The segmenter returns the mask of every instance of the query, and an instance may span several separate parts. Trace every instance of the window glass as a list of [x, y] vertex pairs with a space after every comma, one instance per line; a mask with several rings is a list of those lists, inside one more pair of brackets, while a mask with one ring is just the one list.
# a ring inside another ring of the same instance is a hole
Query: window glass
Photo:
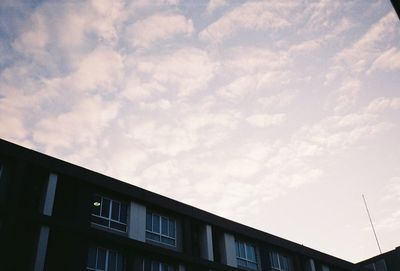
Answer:
[[148, 212], [146, 215], [146, 230], [151, 231], [152, 231], [152, 214]]
[[95, 224], [103, 226], [112, 229], [124, 232], [126, 232], [127, 228], [127, 211], [128, 213], [127, 203], [108, 198], [98, 195], [94, 195], [93, 198], [91, 222]]
[[102, 199], [101, 208], [101, 216], [105, 217], [109, 217], [110, 200], [105, 198]]
[[376, 271], [387, 271], [386, 264], [384, 259], [382, 259], [378, 261], [374, 263], [374, 264]]
[[117, 266], [116, 270], [119, 271], [123, 271], [124, 269], [124, 260], [122, 255], [118, 253], [117, 256]]
[[119, 253], [117, 251], [99, 247], [90, 247], [88, 253], [88, 257], [87, 266], [86, 270], [95, 271], [124, 271], [125, 269], [124, 257]]
[[176, 237], [175, 236], [175, 221], [171, 219], [169, 219], [169, 232], [168, 236], [172, 238]]
[[[272, 270], [281, 271], [292, 271], [292, 264], [290, 260], [290, 257], [281, 253], [275, 252], [270, 252], [270, 261]], [[309, 270], [308, 268], [307, 266], [307, 270]]]
[[112, 209], [111, 218], [114, 220], [119, 220], [119, 216], [120, 204], [118, 202], [114, 201], [112, 203]]
[[102, 248], [98, 248], [97, 251], [97, 263], [96, 265], [97, 269], [105, 270], [106, 262], [106, 250]]
[[237, 264], [239, 267], [243, 267], [257, 270], [258, 268], [257, 263], [256, 250], [254, 245], [238, 240], [235, 241], [236, 245], [236, 250]]
[[153, 216], [153, 232], [159, 233], [160, 231], [160, 216], [155, 214]]
[[148, 210], [146, 216], [146, 239], [162, 243], [168, 245], [172, 246], [176, 246], [176, 223], [174, 219], [154, 213]]
[[119, 218], [121, 222], [126, 224], [127, 222], [127, 204], [121, 204], [120, 211], [120, 213]]
[[95, 195], [93, 199], [92, 210], [92, 214], [99, 215], [100, 215], [101, 205], [101, 197], [97, 195]]
[[253, 246], [251, 245], [247, 245], [246, 243], [246, 246], [247, 258], [251, 261], [255, 262], [256, 260], [255, 254], [255, 250]]
[[145, 271], [174, 271], [175, 269], [173, 266], [167, 263], [154, 260], [150, 260], [146, 259], [144, 260], [143, 269]]
[[87, 266], [90, 268], [96, 268], [96, 252], [97, 252], [96, 248], [92, 247], [90, 247], [89, 250], [88, 257], [88, 261]]
[[109, 252], [108, 263], [108, 271], [116, 271], [116, 253], [115, 251], [111, 251]]
[[163, 235], [167, 235], [168, 237], [168, 219], [166, 217], [162, 217], [161, 220], [161, 232]]

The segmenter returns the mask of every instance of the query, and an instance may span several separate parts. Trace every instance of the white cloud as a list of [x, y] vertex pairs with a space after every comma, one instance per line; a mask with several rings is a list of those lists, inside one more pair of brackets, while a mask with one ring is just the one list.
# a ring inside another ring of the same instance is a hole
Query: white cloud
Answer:
[[201, 89], [207, 86], [208, 82], [212, 79], [215, 73], [217, 66], [213, 59], [209, 56], [207, 52], [199, 49], [188, 47], [190, 48], [184, 48], [167, 55], [161, 55], [148, 58], [141, 58], [138, 64], [137, 69], [138, 72], [146, 76], [150, 76], [152, 80], [164, 86], [172, 92], [176, 93], [180, 96], [188, 96]]
[[297, 53], [301, 52], [314, 50], [318, 49], [321, 45], [321, 40], [319, 39], [312, 39], [314, 40], [309, 40], [301, 42], [297, 44], [293, 45], [289, 48], [289, 52], [292, 53]]
[[386, 185], [385, 192], [385, 196], [382, 198], [385, 200], [399, 200], [400, 202], [400, 177], [394, 177], [390, 180], [389, 184]]
[[275, 95], [265, 96], [257, 99], [257, 102], [268, 108], [269, 107], [284, 107], [290, 105], [294, 100], [297, 97], [298, 93], [297, 91], [283, 91]]
[[373, 100], [368, 104], [367, 109], [366, 107], [367, 112], [376, 113], [381, 112], [387, 109], [392, 109], [396, 110], [400, 109], [400, 97], [395, 97], [391, 98], [385, 97], [381, 97]]
[[211, 42], [220, 42], [227, 37], [243, 29], [260, 30], [274, 30], [289, 26], [290, 24], [288, 20], [279, 11], [281, 10], [279, 4], [273, 5], [269, 3], [261, 2], [247, 2], [242, 5], [225, 14], [215, 22], [205, 28], [199, 35], [200, 39]]
[[379, 56], [382, 52], [381, 45], [383, 40], [387, 40], [387, 37], [393, 35], [397, 19], [397, 17], [394, 11], [391, 11], [372, 26], [368, 30], [360, 39], [353, 43], [351, 47], [346, 48], [340, 52], [335, 56], [335, 63], [342, 63], [350, 68], [350, 71], [354, 73], [359, 73], [364, 72], [375, 58]]
[[70, 79], [72, 84], [74, 85], [76, 89], [83, 89], [92, 90], [101, 88], [110, 91], [115, 90], [116, 86], [119, 82], [121, 80], [123, 68], [123, 58], [119, 53], [110, 48], [99, 46], [93, 51], [85, 56], [80, 63], [76, 71], [72, 74]]
[[172, 105], [170, 101], [165, 99], [161, 99], [154, 102], [141, 102], [140, 101], [139, 106], [141, 109], [153, 111], [154, 110], [165, 110], [170, 109]]
[[278, 51], [278, 52], [259, 47], [254, 47], [250, 46], [248, 47], [237, 47], [233, 48], [227, 52], [227, 58], [225, 62], [224, 60], [223, 67], [235, 74], [254, 74], [266, 72], [279, 71], [283, 69], [288, 69], [291, 63], [291, 61], [286, 52]]
[[376, 60], [372, 63], [371, 68], [367, 72], [371, 72], [375, 70], [396, 70], [400, 69], [400, 50], [394, 47], [391, 48], [385, 51], [375, 59]]
[[85, 98], [71, 108], [71, 110], [57, 116], [51, 116], [43, 119], [36, 124], [33, 133], [33, 140], [37, 143], [44, 145], [48, 153], [53, 153], [58, 150], [63, 149], [68, 149], [72, 147], [78, 147], [79, 144], [85, 144], [96, 145], [102, 132], [116, 116], [118, 112], [119, 106], [116, 102], [108, 102], [97, 96], [95, 97]]
[[127, 34], [134, 46], [147, 48], [159, 40], [163, 40], [170, 39], [179, 34], [188, 36], [192, 34], [194, 30], [193, 24], [191, 20], [186, 18], [181, 15], [169, 15], [157, 14], [136, 22], [127, 30]]
[[346, 79], [342, 81], [340, 86], [336, 91], [337, 98], [337, 102], [335, 108], [334, 107], [335, 112], [339, 112], [344, 109], [346, 109], [353, 105], [356, 101], [359, 95], [361, 84], [360, 80], [347, 78], [348, 79]]
[[223, 87], [219, 90], [217, 91], [218, 95], [219, 95], [225, 98], [236, 99], [240, 98], [249, 94], [254, 93], [257, 88], [257, 81], [256, 76], [243, 76], [236, 79], [232, 82]]
[[285, 119], [285, 114], [254, 114], [256, 115], [252, 115], [245, 119], [250, 123], [250, 124], [260, 128], [263, 127], [267, 127], [272, 126], [279, 125], [283, 123]]
[[210, 14], [214, 12], [216, 10], [228, 4], [226, 0], [210, 0], [207, 5], [207, 7], [206, 9], [208, 14]]

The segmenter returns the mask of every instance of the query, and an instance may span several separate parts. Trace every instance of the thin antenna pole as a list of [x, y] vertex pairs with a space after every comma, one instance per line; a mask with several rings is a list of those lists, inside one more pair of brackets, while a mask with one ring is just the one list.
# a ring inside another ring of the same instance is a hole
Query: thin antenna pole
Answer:
[[366, 200], [363, 194], [362, 195], [363, 199], [366, 209], [371, 225], [371, 227], [372, 227], [376, 242], [378, 246], [380, 253], [381, 255], [382, 253], [381, 248], [379, 243], [375, 229], [371, 218], [369, 210], [367, 206]]

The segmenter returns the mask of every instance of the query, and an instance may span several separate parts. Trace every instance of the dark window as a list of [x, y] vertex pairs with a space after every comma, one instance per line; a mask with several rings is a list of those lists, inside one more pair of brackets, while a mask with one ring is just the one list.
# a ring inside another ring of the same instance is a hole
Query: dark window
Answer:
[[117, 251], [99, 247], [92, 246], [89, 249], [87, 265], [87, 270], [94, 271], [125, 271], [125, 261], [123, 256], [119, 253]]
[[258, 268], [257, 262], [256, 249], [254, 245], [243, 241], [237, 240], [235, 241], [236, 249], [236, 253], [237, 263], [238, 267], [242, 267], [257, 270]]
[[175, 271], [175, 268], [171, 265], [163, 262], [152, 260], [147, 260], [147, 258], [144, 262], [143, 267], [143, 271]]
[[293, 271], [291, 259], [288, 256], [281, 253], [275, 252], [270, 252], [269, 256], [270, 256], [271, 269], [273, 270], [280, 271]]

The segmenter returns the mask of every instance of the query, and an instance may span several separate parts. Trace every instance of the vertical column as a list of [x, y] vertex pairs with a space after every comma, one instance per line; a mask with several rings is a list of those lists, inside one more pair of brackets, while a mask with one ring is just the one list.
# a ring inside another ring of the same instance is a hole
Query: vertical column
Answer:
[[46, 192], [44, 200], [43, 209], [43, 214], [50, 216], [52, 215], [56, 190], [58, 177], [56, 174], [52, 173], [50, 173], [49, 176], [47, 183]]
[[200, 235], [200, 247], [201, 251], [200, 252], [201, 257], [210, 261], [214, 261], [213, 245], [212, 234], [212, 229], [211, 225], [206, 224], [201, 230]]
[[34, 266], [34, 271], [40, 271], [44, 270], [45, 259], [46, 257], [47, 246], [49, 234], [49, 227], [43, 226], [42, 226], [40, 230], [37, 246], [36, 252], [36, 256]]
[[[44, 270], [44, 268], [46, 257], [48, 241], [50, 229], [46, 226], [42, 226], [40, 229], [39, 235], [36, 252], [36, 256], [34, 266], [34, 271], [40, 271]], [[48, 179], [44, 197], [42, 214], [46, 215], [51, 216], [53, 211], [54, 202], [57, 184], [58, 177], [55, 173], [50, 173]]]
[[139, 204], [135, 202], [131, 202], [130, 206], [129, 225], [129, 238], [144, 242], [145, 242], [146, 219], [146, 207], [143, 205]]
[[220, 238], [221, 246], [221, 257], [222, 263], [233, 267], [237, 267], [236, 253], [235, 246], [235, 239], [233, 235], [227, 233], [223, 233], [221, 239]]

